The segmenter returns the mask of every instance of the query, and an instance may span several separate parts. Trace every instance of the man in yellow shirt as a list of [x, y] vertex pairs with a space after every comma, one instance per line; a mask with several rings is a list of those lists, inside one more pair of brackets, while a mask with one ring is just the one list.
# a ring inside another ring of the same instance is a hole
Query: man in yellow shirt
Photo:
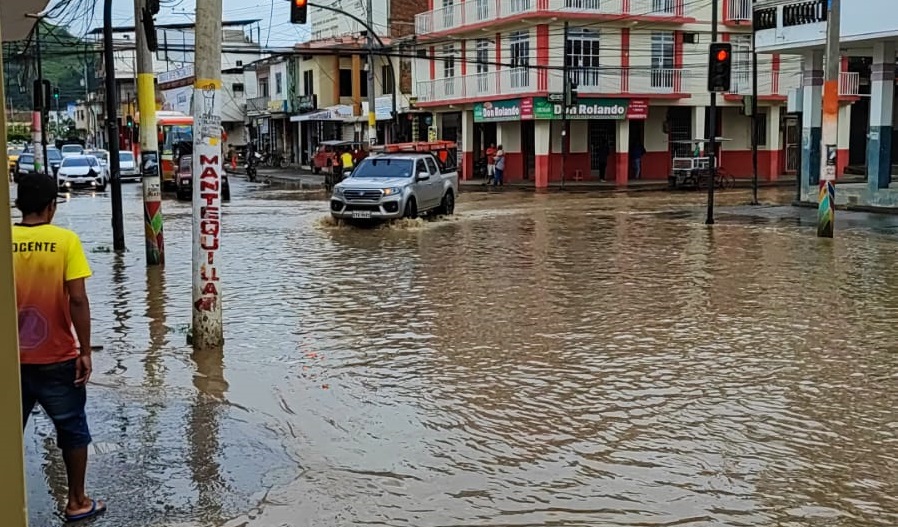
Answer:
[[57, 186], [54, 178], [39, 174], [25, 176], [19, 181], [16, 207], [22, 212], [22, 221], [14, 226], [12, 250], [16, 282], [21, 372], [23, 421], [26, 425], [35, 404], [39, 403], [54, 424], [57, 434], [57, 443], [63, 454], [68, 480], [68, 499], [65, 511], [66, 521], [78, 521], [98, 515], [106, 510], [106, 503], [88, 498], [85, 492], [85, 478], [91, 437], [85, 412], [86, 388], [92, 370], [91, 351], [91, 314], [84, 281], [92, 274], [78, 236], [72, 231], [51, 225], [56, 210]]

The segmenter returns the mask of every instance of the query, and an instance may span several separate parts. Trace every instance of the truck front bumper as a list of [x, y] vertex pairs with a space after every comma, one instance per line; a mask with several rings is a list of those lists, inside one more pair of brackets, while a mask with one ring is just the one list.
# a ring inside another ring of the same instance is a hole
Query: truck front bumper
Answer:
[[340, 219], [363, 219], [386, 220], [397, 219], [402, 217], [404, 210], [404, 204], [401, 196], [394, 198], [385, 198], [376, 202], [370, 201], [359, 202], [353, 201], [347, 201], [335, 197], [330, 200], [330, 210], [332, 217]]

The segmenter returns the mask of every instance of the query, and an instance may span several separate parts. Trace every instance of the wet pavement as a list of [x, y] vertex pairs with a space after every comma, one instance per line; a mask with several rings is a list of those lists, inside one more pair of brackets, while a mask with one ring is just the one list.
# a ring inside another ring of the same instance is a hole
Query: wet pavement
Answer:
[[[560, 525], [894, 526], [898, 521], [898, 361], [894, 322], [898, 311], [895, 217], [838, 213], [836, 241], [815, 238], [814, 211], [781, 206], [747, 207], [745, 191], [723, 193], [716, 227], [703, 226], [703, 194], [466, 194], [460, 200], [457, 218], [362, 229], [336, 225], [325, 217], [326, 203], [313, 193], [274, 190], [235, 179], [222, 242], [226, 343], [223, 353], [195, 353], [185, 343], [190, 314], [190, 205], [165, 201], [167, 267], [148, 271], [144, 263], [139, 186], [125, 186], [127, 254], [112, 255], [108, 195], [78, 195], [59, 206], [58, 223], [80, 232], [95, 274], [89, 284], [94, 314], [95, 370], [88, 408], [95, 440], [88, 483], [94, 495], [109, 499], [110, 511], [95, 526], [489, 526]], [[57, 525], [66, 485], [48, 421], [38, 414], [26, 434], [31, 525]], [[764, 190], [763, 199], [772, 205], [792, 199], [788, 190]]]

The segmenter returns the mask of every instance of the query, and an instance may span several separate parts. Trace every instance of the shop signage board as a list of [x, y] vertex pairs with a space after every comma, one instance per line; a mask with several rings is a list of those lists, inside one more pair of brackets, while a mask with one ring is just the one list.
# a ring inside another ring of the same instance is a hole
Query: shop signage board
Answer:
[[[646, 100], [629, 99], [579, 98], [577, 103], [567, 108], [567, 118], [582, 120], [603, 120], [647, 119], [648, 105]], [[533, 119], [546, 120], [560, 119], [564, 110], [564, 104], [552, 102], [547, 98], [539, 97], [533, 99]]]
[[530, 99], [513, 99], [509, 100], [494, 101], [474, 104], [474, 122], [489, 122], [518, 121], [524, 119], [532, 119], [533, 115], [533, 105]]

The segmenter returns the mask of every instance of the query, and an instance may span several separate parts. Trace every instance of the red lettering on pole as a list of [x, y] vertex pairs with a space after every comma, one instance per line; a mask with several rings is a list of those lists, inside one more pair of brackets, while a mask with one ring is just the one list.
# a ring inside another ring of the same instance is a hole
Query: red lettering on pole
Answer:
[[[203, 266], [201, 270], [201, 279], [205, 281], [219, 281], [219, 277], [217, 275], [217, 268], [213, 267], [210, 269], [205, 266]], [[208, 270], [211, 270], [211, 273], [207, 273]]]
[[203, 294], [217, 296], [218, 292], [213, 282], [209, 282], [207, 283], [206, 283], [203, 289]]
[[203, 236], [201, 242], [201, 249], [208, 251], [213, 251], [218, 250], [219, 246], [219, 239], [215, 236]]
[[203, 235], [209, 235], [217, 237], [220, 231], [220, 222], [216, 220], [201, 220], [200, 225], [200, 230]]
[[218, 154], [211, 158], [207, 157], [204, 155], [200, 155], [200, 163], [204, 165], [210, 165], [219, 166], [219, 159]]
[[214, 167], [208, 166], [202, 172], [200, 176], [201, 179], [205, 178], [210, 179], [218, 179], [218, 173]]
[[212, 251], [209, 251], [207, 254], [207, 263], [210, 265], [214, 265], [214, 254], [216, 254]]
[[201, 180], [200, 185], [200, 190], [206, 190], [219, 191], [219, 181], [217, 180], [209, 181], [205, 180]]
[[206, 205], [210, 207], [212, 206], [214, 202], [219, 196], [217, 192], [211, 193], [201, 193], [201, 198], [206, 201]]
[[204, 297], [197, 300], [194, 304], [195, 308], [200, 311], [211, 311], [214, 304], [214, 298], [210, 297]]
[[201, 208], [201, 217], [205, 219], [220, 219], [219, 212], [219, 208], [216, 206], [205, 206]]

